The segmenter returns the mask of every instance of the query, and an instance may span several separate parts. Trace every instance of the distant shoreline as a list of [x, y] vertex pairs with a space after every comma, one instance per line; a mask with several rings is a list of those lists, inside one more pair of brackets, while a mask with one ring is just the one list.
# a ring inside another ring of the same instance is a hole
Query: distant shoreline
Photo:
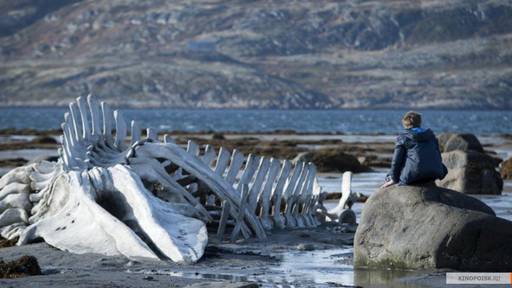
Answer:
[[[203, 130], [194, 131], [176, 130], [159, 130], [157, 134], [161, 136], [166, 134], [173, 135], [181, 135], [185, 136], [190, 135], [213, 135], [215, 134], [256, 136], [267, 135], [278, 135], [317, 136], [392, 136], [396, 136], [396, 133], [387, 133], [375, 132], [371, 133], [367, 132], [348, 132], [334, 131], [330, 132], [320, 131], [308, 131], [300, 132], [302, 131], [275, 129], [277, 130], [259, 131], [239, 131], [227, 130], [223, 131]], [[62, 135], [62, 129], [45, 129], [25, 128], [21, 129], [13, 128], [4, 128], [0, 130], [0, 136], [24, 135], [31, 136]], [[482, 137], [500, 137], [512, 139], [512, 130], [511, 133], [487, 133], [475, 136]], [[457, 131], [453, 131], [445, 133], [457, 133]]]
[[[504, 109], [493, 107], [487, 107], [463, 106], [459, 107], [447, 106], [419, 107], [403, 106], [398, 106], [393, 108], [389, 107], [342, 107], [320, 108], [310, 108], [306, 107], [302, 108], [258, 107], [203, 107], [181, 106], [169, 106], [156, 104], [154, 105], [139, 105], [121, 104], [113, 102], [107, 100], [106, 102], [118, 109], [142, 110], [146, 109], [167, 110], [182, 110], [180, 109], [203, 111], [207, 110], [222, 111], [230, 110], [231, 111], [407, 111], [411, 110], [420, 111], [464, 111], [468, 112], [475, 111], [481, 111], [512, 112], [512, 109]], [[68, 104], [44, 104], [40, 105], [24, 104], [0, 104], [0, 109], [68, 109]], [[70, 102], [74, 100], [71, 98]]]

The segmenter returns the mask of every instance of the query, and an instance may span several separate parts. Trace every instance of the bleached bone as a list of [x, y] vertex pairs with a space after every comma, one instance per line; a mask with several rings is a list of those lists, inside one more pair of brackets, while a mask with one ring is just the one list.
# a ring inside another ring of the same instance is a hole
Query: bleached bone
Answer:
[[297, 199], [305, 180], [307, 172], [306, 163], [297, 163], [296, 169], [298, 173], [292, 176], [296, 176], [295, 181], [290, 183], [292, 187], [288, 187], [285, 191], [284, 199], [286, 200], [286, 205], [284, 214], [286, 221], [286, 225], [289, 227], [297, 227], [297, 221], [294, 217], [293, 212]]
[[274, 223], [274, 227], [280, 228], [281, 229], [285, 228], [285, 220], [281, 213], [281, 208], [282, 198], [283, 192], [288, 181], [292, 181], [288, 179], [291, 169], [292, 163], [286, 159], [283, 164], [276, 184], [273, 190], [272, 195], [273, 210], [272, 211], [272, 219]]
[[355, 212], [351, 209], [352, 205], [355, 201], [355, 195], [351, 189], [352, 173], [347, 171], [343, 173], [342, 180], [342, 195], [336, 207], [332, 209], [328, 210], [323, 206], [322, 201], [319, 201], [319, 208], [317, 212], [318, 213], [326, 217], [331, 221], [342, 223], [355, 223], [356, 217]]
[[231, 151], [222, 147], [218, 151], [208, 144], [202, 149], [194, 141], [189, 141], [185, 150], [166, 134], [160, 142], [156, 129], [146, 128], [146, 137], [142, 139], [140, 126], [131, 120], [129, 130], [120, 110], [112, 111], [105, 102], [98, 103], [91, 95], [71, 103], [61, 126], [63, 133], [58, 162], [41, 162], [14, 169], [0, 179], [0, 234], [11, 239], [17, 236], [19, 245], [41, 238], [55, 247], [77, 253], [97, 253], [130, 257], [162, 258], [185, 263], [195, 262], [202, 256], [208, 240], [205, 224], [216, 225], [217, 237], [222, 240], [227, 233], [232, 240], [254, 236], [265, 240], [267, 230], [274, 228], [313, 227], [320, 223], [316, 217], [320, 188], [317, 182], [315, 166], [310, 163], [295, 163], [250, 154], [246, 156], [237, 150]]
[[[272, 229], [275, 221], [281, 217], [285, 210], [281, 210], [281, 200], [286, 182], [293, 179], [288, 179], [292, 164], [288, 161], [281, 161], [271, 158], [259, 158], [250, 154], [246, 160], [246, 167], [239, 171], [244, 161], [243, 154], [235, 150], [231, 155], [229, 168], [227, 163], [230, 156], [229, 151], [222, 148], [219, 151], [219, 155], [213, 164], [213, 158], [217, 154], [211, 146], [207, 145], [204, 149], [203, 155], [199, 155], [199, 158], [218, 175], [223, 177], [230, 184], [239, 187], [243, 184], [249, 184], [248, 202], [247, 205], [250, 211], [260, 219], [262, 227], [266, 230]], [[300, 206], [295, 213], [289, 213], [290, 223], [305, 222], [299, 227], [313, 227], [319, 225], [319, 221], [315, 219], [310, 219], [316, 217], [314, 213], [317, 198], [312, 194], [318, 195], [320, 190], [320, 185], [313, 185], [316, 181], [316, 170], [312, 164], [307, 164], [312, 170], [310, 174], [311, 179], [304, 177], [304, 179], [295, 179], [293, 183], [293, 188], [301, 187], [294, 192], [299, 194], [292, 197], [288, 200], [296, 199], [301, 200]], [[298, 163], [295, 168], [299, 173], [303, 170], [304, 163]], [[282, 219], [280, 224], [276, 228], [295, 227], [291, 225], [286, 226]], [[277, 178], [283, 167], [286, 167], [284, 176]], [[187, 149], [188, 153], [195, 154], [191, 149]], [[305, 199], [301, 201], [302, 195], [301, 194], [303, 190]], [[293, 203], [290, 202], [289, 208], [292, 209]], [[307, 207], [308, 200], [309, 202], [310, 208]], [[297, 220], [299, 217], [304, 220]]]
[[272, 229], [273, 224], [270, 218], [269, 212], [271, 204], [271, 191], [276, 177], [278, 173], [281, 166], [279, 160], [272, 158], [270, 161], [270, 167], [267, 176], [265, 184], [263, 188], [258, 196], [258, 202], [261, 206], [261, 219], [263, 227], [268, 230]]

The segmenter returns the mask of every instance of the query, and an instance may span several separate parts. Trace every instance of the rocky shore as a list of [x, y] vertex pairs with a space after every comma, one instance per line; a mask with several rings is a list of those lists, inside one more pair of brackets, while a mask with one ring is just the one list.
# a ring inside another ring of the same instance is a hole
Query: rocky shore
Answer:
[[[363, 172], [368, 171], [373, 167], [389, 167], [393, 146], [392, 137], [387, 137], [385, 141], [368, 141], [364, 135], [361, 139], [353, 136], [346, 137], [342, 134], [299, 134], [289, 131], [278, 131], [274, 133], [250, 133], [246, 134], [229, 132], [225, 133], [188, 133], [177, 131], [171, 131], [167, 134], [174, 136], [176, 143], [186, 146], [188, 140], [192, 140], [201, 145], [209, 144], [217, 148], [221, 146], [230, 149], [237, 149], [246, 154], [251, 153], [283, 159], [294, 159], [298, 156], [305, 157], [316, 165], [320, 172], [342, 172], [346, 171]], [[34, 159], [33, 155], [25, 155], [17, 153], [8, 153], [11, 151], [30, 150], [43, 152], [37, 156], [51, 158], [55, 156], [59, 143], [59, 131], [9, 130], [0, 131], [0, 167], [14, 167], [22, 165]], [[161, 131], [160, 136], [168, 133]], [[55, 153], [43, 153], [55, 151]]]
[[[67, 287], [71, 284], [80, 287], [251, 287], [273, 287], [277, 285], [300, 287], [336, 287], [340, 285], [359, 287], [371, 287], [377, 283], [399, 287], [443, 287], [445, 279], [443, 271], [391, 271], [359, 269], [353, 267], [353, 245], [355, 229], [348, 227], [342, 228], [325, 225], [315, 229], [273, 232], [268, 242], [259, 242], [254, 240], [231, 244], [212, 241], [209, 245], [204, 258], [192, 266], [140, 259], [134, 260], [96, 255], [76, 255], [55, 249], [44, 243], [10, 247], [0, 249], [0, 259], [8, 264], [24, 255], [35, 256], [40, 266], [42, 275], [23, 278], [0, 280], [0, 286], [49, 287]], [[369, 135], [302, 133], [290, 131], [278, 131], [271, 133], [199, 133], [169, 132], [179, 144], [186, 145], [188, 138], [200, 144], [209, 144], [252, 153], [277, 156], [281, 158], [292, 159], [302, 158], [312, 161], [319, 167], [321, 178], [330, 181], [339, 177], [339, 173], [347, 170], [379, 175], [390, 163], [395, 137], [391, 135]], [[6, 130], [0, 132], [0, 175], [15, 167], [35, 160], [56, 158], [60, 131]], [[481, 152], [493, 158], [509, 159], [512, 154], [512, 136], [480, 136]], [[510, 181], [506, 179], [504, 195], [491, 197], [507, 197], [511, 191]], [[502, 175], [507, 175], [508, 164], [501, 163]], [[497, 216], [505, 210], [495, 209]], [[14, 243], [3, 241], [7, 247]], [[335, 199], [340, 193], [333, 193]], [[335, 188], [329, 192], [339, 192]]]
[[[209, 144], [217, 148], [221, 146], [230, 149], [237, 149], [246, 154], [251, 153], [268, 156], [269, 155], [282, 159], [294, 159], [298, 156], [311, 161], [317, 166], [320, 172], [335, 172], [352, 171], [356, 173], [369, 171], [373, 168], [389, 168], [394, 146], [395, 135], [375, 134], [371, 135], [334, 133], [330, 134], [320, 133], [298, 133], [294, 131], [278, 131], [272, 132], [258, 132], [250, 133], [228, 132], [223, 133], [207, 131], [202, 132], [166, 131], [160, 132], [160, 138], [165, 134], [171, 135], [177, 143], [185, 146], [188, 140], [192, 140], [202, 145]], [[43, 158], [55, 159], [58, 151], [60, 130], [41, 131], [29, 129], [18, 130], [14, 129], [0, 130], [0, 169], [20, 166], [30, 161]], [[497, 159], [508, 160], [512, 155], [512, 135], [481, 136], [482, 144], [478, 143], [481, 151]], [[508, 162], [504, 162], [502, 174], [507, 175], [508, 171]]]

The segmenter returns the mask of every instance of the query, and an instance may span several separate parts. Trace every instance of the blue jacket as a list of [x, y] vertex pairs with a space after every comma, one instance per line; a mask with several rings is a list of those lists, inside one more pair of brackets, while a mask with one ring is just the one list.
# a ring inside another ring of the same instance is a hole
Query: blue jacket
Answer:
[[411, 128], [406, 130], [397, 137], [396, 145], [394, 151], [390, 172], [386, 178], [402, 185], [407, 185], [416, 182], [426, 182], [444, 178], [448, 171], [442, 161], [438, 142], [432, 130], [420, 128]]

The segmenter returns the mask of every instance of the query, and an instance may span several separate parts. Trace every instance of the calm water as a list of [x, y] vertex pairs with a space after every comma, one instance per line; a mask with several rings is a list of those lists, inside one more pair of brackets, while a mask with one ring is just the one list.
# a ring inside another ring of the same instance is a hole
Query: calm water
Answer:
[[[400, 120], [405, 111], [401, 110], [243, 110], [229, 109], [209, 110], [187, 109], [122, 109], [126, 120], [139, 120], [143, 127], [153, 127], [162, 130], [205, 131], [247, 131], [252, 132], [281, 130], [294, 130], [298, 132], [317, 132], [380, 133], [393, 134], [400, 130]], [[437, 132], [471, 132], [479, 135], [488, 134], [512, 133], [512, 111], [451, 111], [445, 110], [439, 111], [427, 110], [423, 112], [425, 125]], [[0, 129], [11, 128], [32, 128], [40, 130], [55, 129], [59, 128], [66, 108], [5, 108], [0, 108]]]

